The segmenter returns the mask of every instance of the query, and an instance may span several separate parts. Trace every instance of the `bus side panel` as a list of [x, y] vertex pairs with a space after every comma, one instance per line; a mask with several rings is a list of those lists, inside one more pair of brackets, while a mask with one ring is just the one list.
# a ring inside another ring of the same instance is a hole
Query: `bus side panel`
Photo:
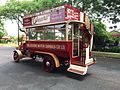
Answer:
[[69, 58], [68, 45], [66, 41], [27, 41], [26, 44], [26, 48], [30, 53], [34, 53], [35, 51], [39, 51], [52, 53], [59, 57], [68, 58]]

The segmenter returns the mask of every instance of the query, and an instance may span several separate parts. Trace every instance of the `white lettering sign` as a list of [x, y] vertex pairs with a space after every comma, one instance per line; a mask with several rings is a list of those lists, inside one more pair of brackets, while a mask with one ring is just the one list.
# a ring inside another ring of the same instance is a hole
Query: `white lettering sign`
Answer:
[[40, 24], [50, 22], [50, 14], [43, 14], [45, 15], [40, 15], [33, 18], [33, 25], [38, 24]]
[[27, 44], [27, 47], [32, 48], [39, 48], [52, 49], [65, 50], [65, 45], [57, 45], [45, 44]]

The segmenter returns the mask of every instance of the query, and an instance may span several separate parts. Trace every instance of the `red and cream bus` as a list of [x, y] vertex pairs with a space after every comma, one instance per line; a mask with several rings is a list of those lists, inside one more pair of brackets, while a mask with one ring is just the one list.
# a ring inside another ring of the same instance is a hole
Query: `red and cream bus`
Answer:
[[15, 62], [19, 62], [21, 58], [28, 57], [28, 56], [34, 59], [39, 56], [40, 57], [43, 59], [43, 65], [45, 69], [47, 72], [51, 72], [56, 69], [62, 66], [66, 66], [68, 67], [67, 71], [82, 75], [85, 75], [87, 72], [88, 66], [89, 66], [95, 63], [95, 59], [92, 56], [91, 49], [92, 51], [93, 37], [93, 25], [88, 17], [82, 12], [76, 8], [71, 6], [71, 5], [66, 4], [64, 5], [47, 10], [28, 15], [24, 16], [23, 21], [23, 25], [26, 31], [26, 41], [20, 45], [19, 49], [15, 50], [14, 53], [13, 57]]

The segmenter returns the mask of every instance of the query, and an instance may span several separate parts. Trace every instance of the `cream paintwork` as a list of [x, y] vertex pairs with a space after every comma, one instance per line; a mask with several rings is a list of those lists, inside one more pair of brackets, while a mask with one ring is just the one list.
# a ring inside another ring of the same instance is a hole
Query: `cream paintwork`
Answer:
[[85, 64], [87, 64], [91, 62], [94, 62], [94, 59], [89, 57], [89, 53], [92, 49], [93, 41], [93, 34], [91, 38], [90, 44], [86, 49], [86, 57]]
[[92, 50], [93, 42], [93, 34], [91, 35], [92, 37], [91, 36], [90, 48], [90, 52]]
[[93, 58], [86, 59], [85, 65], [86, 63], [86, 65], [90, 63], [94, 63], [95, 62], [94, 58]]
[[22, 52], [19, 50], [17, 50], [13, 51], [18, 53], [18, 57], [20, 60], [23, 56]]
[[44, 52], [39, 51], [35, 51], [35, 53], [39, 53], [46, 54], [52, 56], [55, 62], [55, 65], [57, 68], [60, 67], [60, 63], [56, 55], [52, 53]]
[[[76, 65], [70, 64], [70, 66], [67, 70], [67, 71], [75, 73], [82, 75], [85, 75], [87, 72], [88, 66], [84, 66], [86, 67]], [[69, 69], [73, 69], [79, 71], [81, 72], [76, 72], [72, 70]], [[84, 73], [79, 73], [82, 72]]]
[[93, 58], [90, 58], [89, 55], [90, 46], [89, 45], [86, 49], [86, 57], [85, 64], [87, 64], [91, 62], [93, 62]]
[[83, 12], [80, 12], [80, 21], [83, 22], [84, 22], [84, 16], [85, 16]]

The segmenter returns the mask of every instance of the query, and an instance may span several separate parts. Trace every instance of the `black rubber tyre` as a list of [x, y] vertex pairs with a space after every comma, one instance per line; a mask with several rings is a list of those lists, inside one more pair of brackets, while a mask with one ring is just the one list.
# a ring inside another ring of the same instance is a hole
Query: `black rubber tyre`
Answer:
[[17, 52], [14, 52], [13, 57], [13, 58], [15, 62], [19, 62], [20, 61], [19, 56]]
[[50, 56], [46, 56], [44, 59], [43, 63], [45, 71], [48, 72], [53, 72], [55, 69], [55, 64], [54, 59]]
[[36, 59], [36, 55], [31, 55], [31, 57], [34, 61]]

